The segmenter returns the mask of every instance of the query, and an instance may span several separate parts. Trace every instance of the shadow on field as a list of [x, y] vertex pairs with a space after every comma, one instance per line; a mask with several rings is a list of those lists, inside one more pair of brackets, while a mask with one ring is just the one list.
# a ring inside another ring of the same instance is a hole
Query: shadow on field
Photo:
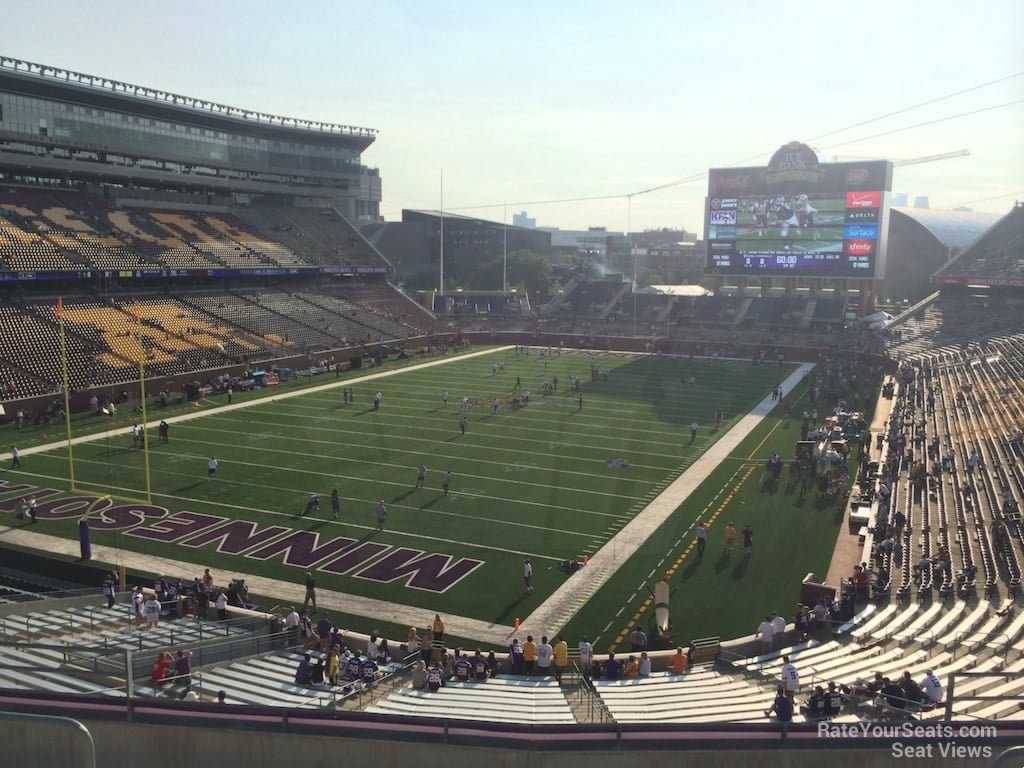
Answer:
[[419, 509], [429, 509], [431, 508], [444, 498], [445, 498], [443, 493], [437, 495], [430, 500], [418, 506]]
[[173, 493], [177, 494], [185, 492], [201, 486], [206, 484], [207, 480], [208, 479], [204, 478], [191, 483], [178, 487], [173, 490]]
[[392, 497], [391, 499], [391, 503], [397, 503], [403, 500], [415, 492], [416, 488], [410, 488], [404, 492]]
[[685, 581], [693, 576], [700, 564], [701, 560], [695, 556], [690, 561], [688, 565], [683, 570], [681, 574], [681, 581]]
[[727, 568], [731, 560], [731, 556], [732, 552], [728, 549], [724, 549], [717, 561], [715, 567], [715, 572], [720, 573]]
[[745, 556], [733, 567], [732, 576], [733, 580], [739, 580], [745, 575], [751, 558]]
[[517, 608], [525, 599], [527, 595], [526, 594], [522, 594], [503, 608], [500, 613], [496, 614], [492, 621], [498, 624], [510, 624], [509, 619], [513, 614]]

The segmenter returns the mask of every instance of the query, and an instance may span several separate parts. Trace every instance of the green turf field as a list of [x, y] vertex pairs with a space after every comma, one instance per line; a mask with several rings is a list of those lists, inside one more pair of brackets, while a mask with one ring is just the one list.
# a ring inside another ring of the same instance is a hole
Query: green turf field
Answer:
[[[507, 625], [515, 616], [525, 616], [566, 579], [558, 563], [596, 551], [790, 371], [733, 362], [695, 362], [615, 354], [568, 353], [547, 357], [502, 351], [355, 385], [355, 403], [343, 404], [340, 387], [231, 411], [209, 406], [202, 418], [172, 425], [167, 445], [149, 435], [154, 509], [121, 501], [143, 496], [143, 452], [132, 448], [130, 436], [104, 437], [73, 449], [79, 491], [121, 497], [93, 523], [93, 542], [208, 565], [220, 573], [257, 574], [300, 583], [307, 568], [316, 570], [319, 587]], [[659, 575], [679, 559], [690, 538], [686, 531], [724, 486], [734, 487], [747, 468], [757, 465], [713, 525], [709, 551], [696, 567], [694, 558], [679, 563], [673, 577], [673, 621], [683, 636], [753, 632], [752, 620], [766, 607], [789, 613], [790, 605], [775, 605], [782, 595], [792, 600], [801, 575], [828, 561], [838, 522], [808, 498], [799, 505], [781, 489], [772, 495], [757, 488], [761, 456], [774, 447], [789, 456], [797, 426], [785, 433], [770, 416], [710, 478], [570, 623], [568, 630], [613, 642], [643, 604], [648, 573], [656, 564]], [[1, 480], [65, 490], [68, 467], [66, 448], [24, 457], [22, 471], [0, 473]], [[715, 531], [734, 510], [754, 519], [757, 549], [748, 565], [720, 557]], [[54, 502], [35, 530], [74, 538], [79, 506]], [[490, 398], [508, 399], [518, 376], [531, 397], [529, 406], [515, 411], [504, 402], [495, 415]], [[522, 558], [533, 560], [535, 592], [523, 594]], [[335, 487], [343, 498], [341, 520], [332, 520], [329, 496]], [[375, 504], [382, 499], [389, 510], [384, 532], [376, 531]], [[480, 402], [468, 409], [466, 435], [458, 428], [463, 395]], [[583, 409], [568, 391], [570, 375], [582, 377]], [[321, 495], [320, 511], [299, 517], [310, 493]], [[590, 382], [590, 365], [609, 370], [608, 381]], [[558, 376], [558, 393], [543, 397], [540, 384]], [[441, 491], [441, 475], [448, 469], [454, 474], [450, 496]], [[428, 466], [425, 488], [415, 489], [417, 464]], [[206, 461], [212, 454], [220, 463], [216, 475], [208, 480]], [[380, 411], [371, 409], [374, 391], [384, 395]], [[717, 407], [726, 415], [719, 431], [713, 423]], [[701, 424], [691, 445], [689, 424]], [[446, 409], [440, 395], [446, 388], [451, 396]]]

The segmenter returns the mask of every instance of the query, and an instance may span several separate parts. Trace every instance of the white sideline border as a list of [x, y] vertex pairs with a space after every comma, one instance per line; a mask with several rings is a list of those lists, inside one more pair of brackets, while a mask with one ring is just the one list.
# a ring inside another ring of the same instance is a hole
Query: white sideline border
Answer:
[[[611, 578], [653, 533], [778, 404], [768, 395], [743, 417], [618, 532], [581, 568], [560, 586], [521, 623], [519, 634], [555, 635], [583, 606], [571, 607], [578, 592], [585, 591], [584, 577], [604, 568], [604, 582]], [[215, 413], [260, 406], [273, 401], [344, 387], [513, 349], [513, 345], [504, 345], [324, 384], [168, 418], [167, 424], [181, 423]], [[351, 594], [317, 588], [318, 608], [408, 626], [424, 627], [430, 624], [429, 610]], [[207, 566], [94, 544], [93, 555], [97, 561], [144, 572], [175, 573], [199, 573]], [[516, 632], [510, 626], [446, 613], [446, 634], [501, 646]], [[2, 540], [25, 547], [77, 558], [79, 554], [77, 541], [10, 526], [0, 528]], [[305, 591], [304, 584], [244, 574], [251, 591], [292, 604], [302, 603]], [[132, 426], [71, 438], [73, 446], [131, 433]], [[790, 392], [815, 365], [802, 363], [782, 382], [783, 389]], [[66, 447], [66, 439], [24, 449], [21, 457]], [[685, 359], [681, 356], [643, 352], [617, 352], [625, 356]], [[616, 351], [581, 349], [566, 353], [612, 354]], [[148, 430], [160, 423], [151, 419], [146, 425]], [[0, 461], [10, 460], [10, 452], [0, 455]]]

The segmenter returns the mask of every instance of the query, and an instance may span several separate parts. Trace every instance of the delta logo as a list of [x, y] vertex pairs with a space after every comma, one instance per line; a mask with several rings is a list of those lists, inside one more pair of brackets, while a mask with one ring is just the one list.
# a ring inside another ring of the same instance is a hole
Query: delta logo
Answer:
[[855, 239], [846, 241], [844, 250], [846, 255], [853, 256], [870, 256], [875, 254], [875, 241], [864, 239]]
[[877, 191], [850, 191], [846, 193], [846, 209], [880, 208], [881, 192]]

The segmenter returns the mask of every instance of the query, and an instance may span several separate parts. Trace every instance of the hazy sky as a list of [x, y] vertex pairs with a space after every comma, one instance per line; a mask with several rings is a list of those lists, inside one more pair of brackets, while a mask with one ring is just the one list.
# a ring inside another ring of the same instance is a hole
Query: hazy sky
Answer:
[[[501, 220], [503, 200], [512, 212], [524, 207], [544, 226], [626, 228], [628, 193], [740, 161], [761, 164], [785, 141], [812, 137], [1024, 70], [1024, 2], [993, 0], [982, 5], [914, 0], [841, 2], [584, 2], [577, 0], [506, 3], [377, 0], [373, 2], [144, 2], [48, 0], [2, 0], [0, 53], [266, 112], [377, 128], [381, 135], [363, 159], [381, 170], [386, 218], [398, 218], [402, 207], [437, 207], [443, 167], [445, 208], [499, 203], [473, 214]], [[1024, 104], [855, 143], [853, 139], [1024, 98], [1024, 76], [813, 142], [826, 156], [908, 158], [967, 148], [972, 157], [896, 169], [895, 190], [930, 195], [932, 207], [969, 206], [1001, 212], [1024, 194]], [[706, 182], [699, 181], [632, 200], [631, 227], [680, 226], [700, 231]], [[617, 194], [615, 200], [522, 206], [515, 202]]]

